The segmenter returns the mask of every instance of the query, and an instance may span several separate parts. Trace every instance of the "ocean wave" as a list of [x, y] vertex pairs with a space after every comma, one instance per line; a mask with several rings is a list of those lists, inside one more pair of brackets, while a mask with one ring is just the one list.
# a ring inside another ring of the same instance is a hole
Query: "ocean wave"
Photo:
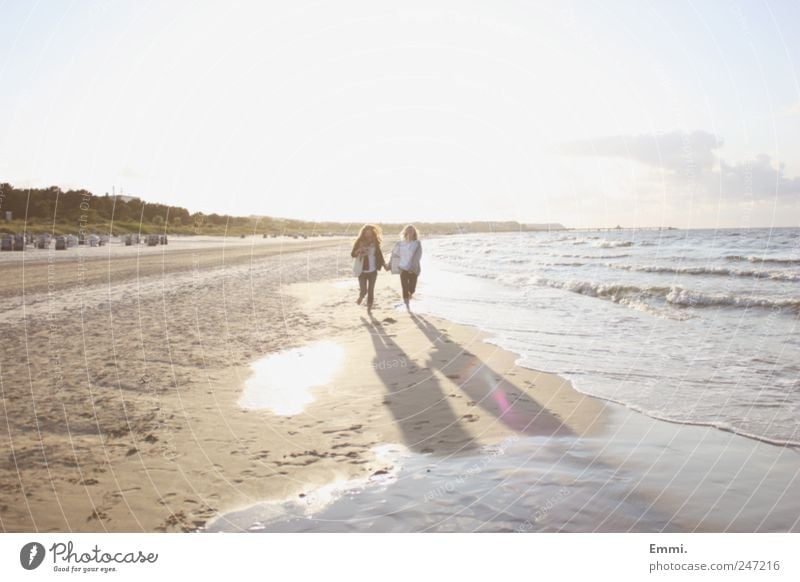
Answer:
[[619, 253], [621, 254], [605, 255], [597, 255], [575, 254], [564, 254], [560, 255], [561, 257], [568, 258], [598, 259], [609, 259], [624, 258], [632, 256], [626, 253]]
[[619, 405], [654, 419], [675, 424], [700, 427], [706, 427], [734, 434], [753, 440], [777, 446], [800, 448], [800, 441], [791, 439], [775, 438], [744, 430], [728, 422], [720, 421], [682, 418], [654, 410], [650, 410], [633, 403], [611, 397], [583, 391], [574, 378], [570, 378], [573, 385], [578, 391], [596, 398]]
[[800, 265], [800, 259], [787, 257], [762, 257], [754, 256], [732, 255], [726, 255], [724, 260], [739, 262], [745, 261], [753, 263], [767, 263], [785, 265]]
[[587, 281], [561, 281], [545, 278], [539, 278], [535, 281], [541, 285], [567, 290], [576, 293], [593, 297], [607, 298], [615, 301], [620, 298], [634, 294], [640, 294], [652, 291], [661, 291], [665, 294], [669, 292], [670, 287], [656, 288], [656, 287], [644, 289], [635, 285], [604, 284]]
[[530, 262], [530, 258], [503, 258], [496, 261], [500, 264], [525, 264]]
[[630, 308], [639, 311], [645, 312], [655, 316], [681, 320], [690, 319], [690, 315], [672, 310], [666, 310], [651, 304], [649, 300], [652, 296], [649, 292], [666, 294], [670, 288], [652, 288], [645, 290], [639, 287], [630, 285], [610, 285], [579, 281], [571, 281], [563, 282], [544, 278], [540, 278], [535, 281], [541, 285], [562, 289], [578, 294], [610, 301]]
[[694, 291], [677, 286], [653, 286], [641, 287], [634, 285], [596, 283], [589, 281], [560, 281], [539, 277], [536, 282], [541, 285], [563, 289], [577, 294], [609, 300], [615, 303], [626, 304], [633, 306], [650, 305], [654, 301], [661, 301], [674, 307], [715, 307], [789, 309], [800, 310], [800, 298], [788, 298], [784, 299], [749, 296], [741, 296], [722, 293], [707, 293]]
[[601, 240], [593, 243], [593, 246], [597, 248], [607, 248], [630, 247], [636, 244], [632, 241], [624, 240]]
[[671, 291], [666, 295], [665, 300], [672, 305], [696, 307], [709, 307], [713, 306], [726, 307], [749, 308], [753, 307], [783, 309], [783, 308], [800, 309], [800, 299], [791, 298], [785, 299], [773, 299], [761, 297], [732, 295], [723, 293], [712, 294], [692, 291], [678, 287], [673, 287]]
[[637, 265], [629, 265], [606, 263], [607, 267], [615, 269], [637, 272], [658, 273], [680, 275], [704, 275], [738, 277], [743, 277], [759, 279], [767, 279], [779, 281], [800, 281], [800, 273], [794, 273], [783, 271], [749, 270], [743, 270], [731, 269], [723, 267], [679, 267], [659, 266]]
[[578, 237], [572, 236], [570, 237], [564, 237], [547, 241], [547, 244], [558, 243], [577, 245], [589, 244], [596, 247], [606, 240], [598, 236], [590, 236]]

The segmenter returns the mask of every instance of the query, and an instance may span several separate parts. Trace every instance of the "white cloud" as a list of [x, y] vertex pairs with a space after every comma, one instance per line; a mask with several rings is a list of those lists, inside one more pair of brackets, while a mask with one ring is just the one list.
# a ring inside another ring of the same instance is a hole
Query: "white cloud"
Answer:
[[800, 193], [800, 177], [789, 178], [784, 175], [784, 165], [780, 163], [774, 165], [770, 157], [765, 154], [760, 154], [754, 159], [739, 163], [728, 164], [725, 160], [720, 160], [720, 177], [721, 191], [726, 197], [752, 199], [756, 200], [773, 199], [777, 196], [784, 197], [797, 197]]
[[624, 136], [604, 136], [593, 139], [561, 143], [555, 148], [558, 153], [568, 156], [584, 156], [619, 159], [637, 162], [656, 171], [645, 181], [653, 183], [666, 181], [674, 193], [684, 192], [710, 198], [722, 198], [734, 201], [744, 200], [764, 201], [797, 196], [800, 192], [800, 177], [788, 178], [784, 173], [784, 165], [780, 163], [775, 164], [767, 154], [761, 154], [750, 160], [728, 163], [716, 153], [723, 144], [722, 139], [708, 132], [698, 130], [690, 132], [676, 131], [661, 134]]
[[629, 136], [604, 136], [593, 139], [562, 143], [557, 146], [559, 153], [570, 155], [609, 157], [629, 159], [677, 173], [685, 170], [691, 166], [705, 170], [711, 170], [716, 162], [715, 150], [722, 146], [723, 141], [716, 136], [704, 131], [694, 131], [690, 133], [679, 131], [650, 135], [644, 134]]

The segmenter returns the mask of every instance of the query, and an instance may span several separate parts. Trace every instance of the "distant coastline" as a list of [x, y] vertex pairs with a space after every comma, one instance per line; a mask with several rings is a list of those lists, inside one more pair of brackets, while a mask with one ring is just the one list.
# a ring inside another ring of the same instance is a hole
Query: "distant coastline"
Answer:
[[[308, 236], [331, 235], [352, 235], [359, 229], [361, 223], [329, 222], [318, 222], [266, 216], [235, 216], [213, 213], [191, 212], [186, 208], [145, 201], [135, 196], [106, 194], [97, 196], [86, 190], [62, 190], [56, 186], [45, 188], [15, 188], [6, 182], [0, 185], [0, 233], [50, 233], [56, 235], [76, 234], [79, 229], [94, 233], [113, 236], [130, 233], [149, 234], [229, 236], [254, 235], [304, 235]], [[566, 230], [560, 223], [522, 223], [515, 221], [473, 221], [469, 222], [418, 222], [418, 227], [427, 234], [455, 234], [485, 232], [555, 231]], [[378, 222], [386, 232], [399, 231], [403, 224]], [[11, 212], [11, 220], [6, 220], [7, 212]]]

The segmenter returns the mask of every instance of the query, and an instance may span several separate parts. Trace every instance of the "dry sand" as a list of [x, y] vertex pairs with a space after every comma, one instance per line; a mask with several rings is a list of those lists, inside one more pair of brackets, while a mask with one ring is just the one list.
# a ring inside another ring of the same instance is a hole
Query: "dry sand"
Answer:
[[[289, 498], [336, 480], [366, 477], [381, 469], [370, 449], [382, 443], [401, 443], [412, 450], [439, 456], [458, 455], [513, 434], [552, 435], [590, 435], [603, 428], [605, 404], [577, 393], [561, 377], [515, 367], [515, 356], [487, 343], [478, 331], [429, 317], [413, 317], [395, 310], [397, 278], [380, 275], [374, 319], [354, 303], [354, 289], [332, 283], [350, 273], [348, 241], [311, 241], [286, 245], [280, 243], [188, 248], [162, 247], [146, 256], [96, 256], [42, 260], [40, 256], [5, 264], [0, 292], [3, 351], [0, 360], [0, 449], [0, 527], [5, 531], [192, 531], [216, 515], [265, 500]], [[346, 350], [344, 363], [329, 385], [313, 390], [315, 400], [296, 416], [277, 416], [265, 410], [244, 410], [237, 404], [254, 359], [321, 339], [336, 341]]]

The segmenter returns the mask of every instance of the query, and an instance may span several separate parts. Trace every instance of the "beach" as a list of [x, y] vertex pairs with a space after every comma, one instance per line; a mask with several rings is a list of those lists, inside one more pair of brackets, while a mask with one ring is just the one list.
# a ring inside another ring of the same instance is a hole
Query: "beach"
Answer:
[[[800, 456], [794, 448], [776, 446], [712, 428], [663, 422], [575, 390], [568, 378], [519, 365], [520, 354], [496, 345], [490, 333], [427, 313], [409, 314], [401, 308], [398, 277], [380, 273], [372, 315], [357, 304], [348, 239], [298, 241], [239, 241], [175, 244], [165, 247], [91, 255], [88, 249], [47, 259], [49, 251], [27, 251], [3, 266], [15, 275], [0, 285], [4, 346], [0, 368], [2, 399], [0, 522], [3, 531], [110, 531], [797, 531]], [[425, 301], [425, 272], [418, 295]]]

